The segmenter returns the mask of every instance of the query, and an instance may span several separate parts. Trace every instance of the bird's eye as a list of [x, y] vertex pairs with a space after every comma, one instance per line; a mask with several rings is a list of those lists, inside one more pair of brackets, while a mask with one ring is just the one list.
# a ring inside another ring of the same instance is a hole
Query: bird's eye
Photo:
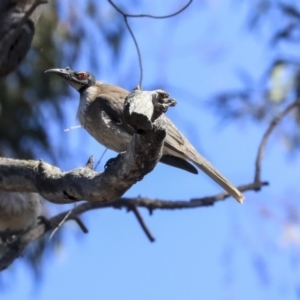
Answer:
[[88, 77], [87, 73], [79, 73], [78, 76], [80, 79], [86, 79]]

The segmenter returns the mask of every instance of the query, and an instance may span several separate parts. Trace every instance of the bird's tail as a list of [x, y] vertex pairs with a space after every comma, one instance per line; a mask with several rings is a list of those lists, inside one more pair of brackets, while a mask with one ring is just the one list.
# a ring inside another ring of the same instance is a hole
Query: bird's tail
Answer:
[[197, 154], [197, 159], [191, 161], [196, 165], [206, 174], [218, 184], [233, 197], [240, 203], [242, 204], [244, 199], [244, 197], [242, 193], [227, 179], [208, 161], [198, 153]]
[[[200, 154], [197, 151], [190, 143], [178, 130], [175, 126], [169, 119], [165, 117], [165, 119], [168, 125], [168, 133], [165, 140], [164, 155], [169, 155], [174, 156], [181, 159], [187, 160], [193, 163], [218, 184], [233, 197], [240, 203], [244, 203], [243, 202], [244, 197], [240, 191], [232, 184], [207, 160]], [[195, 169], [186, 166], [186, 163], [184, 164], [178, 162], [162, 161], [183, 169], [190, 172], [195, 173]]]

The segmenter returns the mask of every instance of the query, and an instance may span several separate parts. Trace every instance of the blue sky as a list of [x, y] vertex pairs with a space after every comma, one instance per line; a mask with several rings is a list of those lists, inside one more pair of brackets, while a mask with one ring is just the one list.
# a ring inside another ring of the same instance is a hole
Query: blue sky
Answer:
[[[14, 285], [5, 295], [6, 299], [128, 299], [244, 299], [298, 299], [299, 258], [297, 254], [300, 246], [285, 239], [286, 220], [282, 208], [285, 201], [292, 203], [298, 197], [299, 157], [286, 161], [285, 150], [275, 132], [268, 145], [263, 165], [262, 178], [271, 182], [271, 186], [258, 193], [247, 191], [245, 205], [238, 205], [232, 198], [209, 208], [174, 211], [157, 211], [150, 217], [146, 211], [141, 210], [146, 222], [156, 239], [156, 243], [150, 243], [142, 231], [132, 213], [111, 209], [107, 209], [86, 213], [83, 218], [90, 231], [89, 235], [83, 235], [75, 224], [67, 223], [68, 233], [63, 247], [45, 263], [44, 277], [39, 288], [33, 289], [32, 278], [22, 262], [15, 263]], [[266, 126], [242, 122], [223, 125], [216, 114], [205, 107], [205, 100], [213, 94], [231, 88], [242, 86], [237, 74], [238, 69], [245, 69], [255, 78], [259, 77], [269, 59], [270, 51], [264, 42], [265, 37], [250, 34], [246, 29], [247, 4], [233, 6], [233, 1], [215, 0], [211, 1], [195, 1], [189, 9], [175, 19], [163, 20], [136, 19], [130, 22], [141, 47], [144, 66], [144, 87], [162, 84], [171, 87], [167, 90], [178, 102], [177, 107], [169, 109], [168, 115], [195, 147], [237, 185], [250, 182], [254, 175], [254, 161], [258, 145]], [[139, 195], [168, 200], [184, 200], [218, 193], [220, 189], [210, 179], [203, 175], [196, 176], [159, 164], [153, 172], [127, 192], [126, 196], [134, 197]], [[138, 69], [136, 53], [129, 35], [124, 48], [122, 63], [117, 72], [104, 59], [110, 55], [99, 41], [100, 59], [103, 63], [103, 68], [93, 71], [101, 80], [126, 86], [126, 76], [132, 75], [131, 81], [138, 81]], [[71, 159], [60, 163], [62, 168], [70, 169], [84, 164], [89, 154], [101, 155], [104, 148], [98, 144], [82, 129], [64, 133], [74, 154]], [[162, 13], [171, 11], [175, 8], [172, 1], [164, 3], [157, 1], [148, 8], [145, 2], [145, 11]], [[70, 117], [68, 127], [78, 124], [75, 118], [78, 96], [74, 91], [73, 99], [66, 102], [66, 106], [74, 117]], [[91, 68], [83, 59], [71, 68]], [[116, 154], [108, 151], [100, 168], [107, 159]], [[263, 215], [262, 211], [269, 211], [269, 216]], [[133, 72], [127, 71], [134, 66]]]

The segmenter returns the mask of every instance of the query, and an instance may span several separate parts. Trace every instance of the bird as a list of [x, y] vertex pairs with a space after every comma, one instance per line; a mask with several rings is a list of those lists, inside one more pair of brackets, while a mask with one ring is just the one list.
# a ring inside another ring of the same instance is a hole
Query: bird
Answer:
[[[41, 196], [37, 193], [31, 193], [9, 192], [0, 191], [0, 233], [7, 233], [3, 235], [0, 234], [0, 259], [8, 249], [7, 245], [11, 244], [11, 243], [17, 239], [18, 235], [24, 233], [37, 223], [39, 218], [43, 213], [43, 201]], [[16, 236], [15, 232], [19, 232]]]
[[[80, 98], [77, 113], [77, 118], [82, 126], [90, 135], [107, 148], [115, 151], [119, 153], [126, 151], [131, 140], [136, 131], [125, 121], [123, 113], [123, 107], [125, 99], [130, 93], [130, 92], [120, 87], [108, 84], [101, 81], [97, 81], [95, 77], [92, 73], [85, 71], [74, 71], [69, 67], [64, 68], [55, 68], [46, 70], [45, 73], [50, 73], [55, 74], [62, 78], [76, 90], [80, 93]], [[225, 191], [240, 203], [243, 203], [244, 196], [240, 191], [205, 158], [200, 154], [175, 126], [170, 119], [164, 116], [167, 126], [167, 134], [164, 143], [162, 156], [160, 162], [174, 167], [179, 168], [194, 174], [199, 174], [196, 166], [222, 187]]]

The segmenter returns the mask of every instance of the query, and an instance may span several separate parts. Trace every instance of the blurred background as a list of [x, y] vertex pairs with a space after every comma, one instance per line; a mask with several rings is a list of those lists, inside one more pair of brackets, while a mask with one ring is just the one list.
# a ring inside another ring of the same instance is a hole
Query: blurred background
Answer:
[[[271, 185], [258, 192], [247, 191], [244, 205], [238, 205], [232, 198], [207, 208], [172, 211], [155, 211], [151, 217], [146, 210], [140, 210], [156, 240], [153, 244], [149, 242], [132, 213], [111, 208], [87, 212], [82, 218], [90, 232], [85, 236], [75, 223], [67, 222], [53, 240], [36, 243], [7, 270], [0, 274], [0, 292], [5, 299], [206, 299], [300, 299], [300, 268], [299, 151], [300, 141], [299, 126], [300, 116], [298, 108], [287, 116], [269, 139], [262, 166], [262, 180], [269, 181]], [[179, 103], [166, 113], [192, 144], [236, 185], [250, 183], [254, 177], [254, 163], [260, 141], [272, 119], [300, 96], [300, 4], [295, 1], [263, 0], [195, 0], [186, 10], [173, 18], [163, 19], [134, 18], [128, 20], [140, 47], [143, 65], [143, 89], [164, 88]], [[2, 156], [18, 158], [40, 158], [66, 171], [84, 165], [90, 155], [94, 155], [97, 162], [105, 149], [95, 141], [81, 128], [65, 132], [64, 129], [78, 125], [76, 114], [79, 95], [58, 78], [44, 74], [45, 69], [69, 66], [73, 69], [90, 71], [100, 80], [132, 90], [138, 84], [140, 75], [137, 52], [122, 17], [107, 1], [51, 0], [45, 7], [37, 25], [31, 48], [21, 65], [0, 83], [0, 151]], [[217, 194], [221, 189], [203, 174], [197, 176], [159, 164], [154, 170], [124, 195], [130, 197], [142, 196], [167, 200], [186, 200]], [[179, 10], [187, 2], [180, 0], [157, 1], [117, 0], [117, 4], [127, 13], [165, 15]], [[47, 204], [49, 216], [73, 206]], [[98, 168], [100, 172], [108, 159], [116, 154], [107, 150]]]

